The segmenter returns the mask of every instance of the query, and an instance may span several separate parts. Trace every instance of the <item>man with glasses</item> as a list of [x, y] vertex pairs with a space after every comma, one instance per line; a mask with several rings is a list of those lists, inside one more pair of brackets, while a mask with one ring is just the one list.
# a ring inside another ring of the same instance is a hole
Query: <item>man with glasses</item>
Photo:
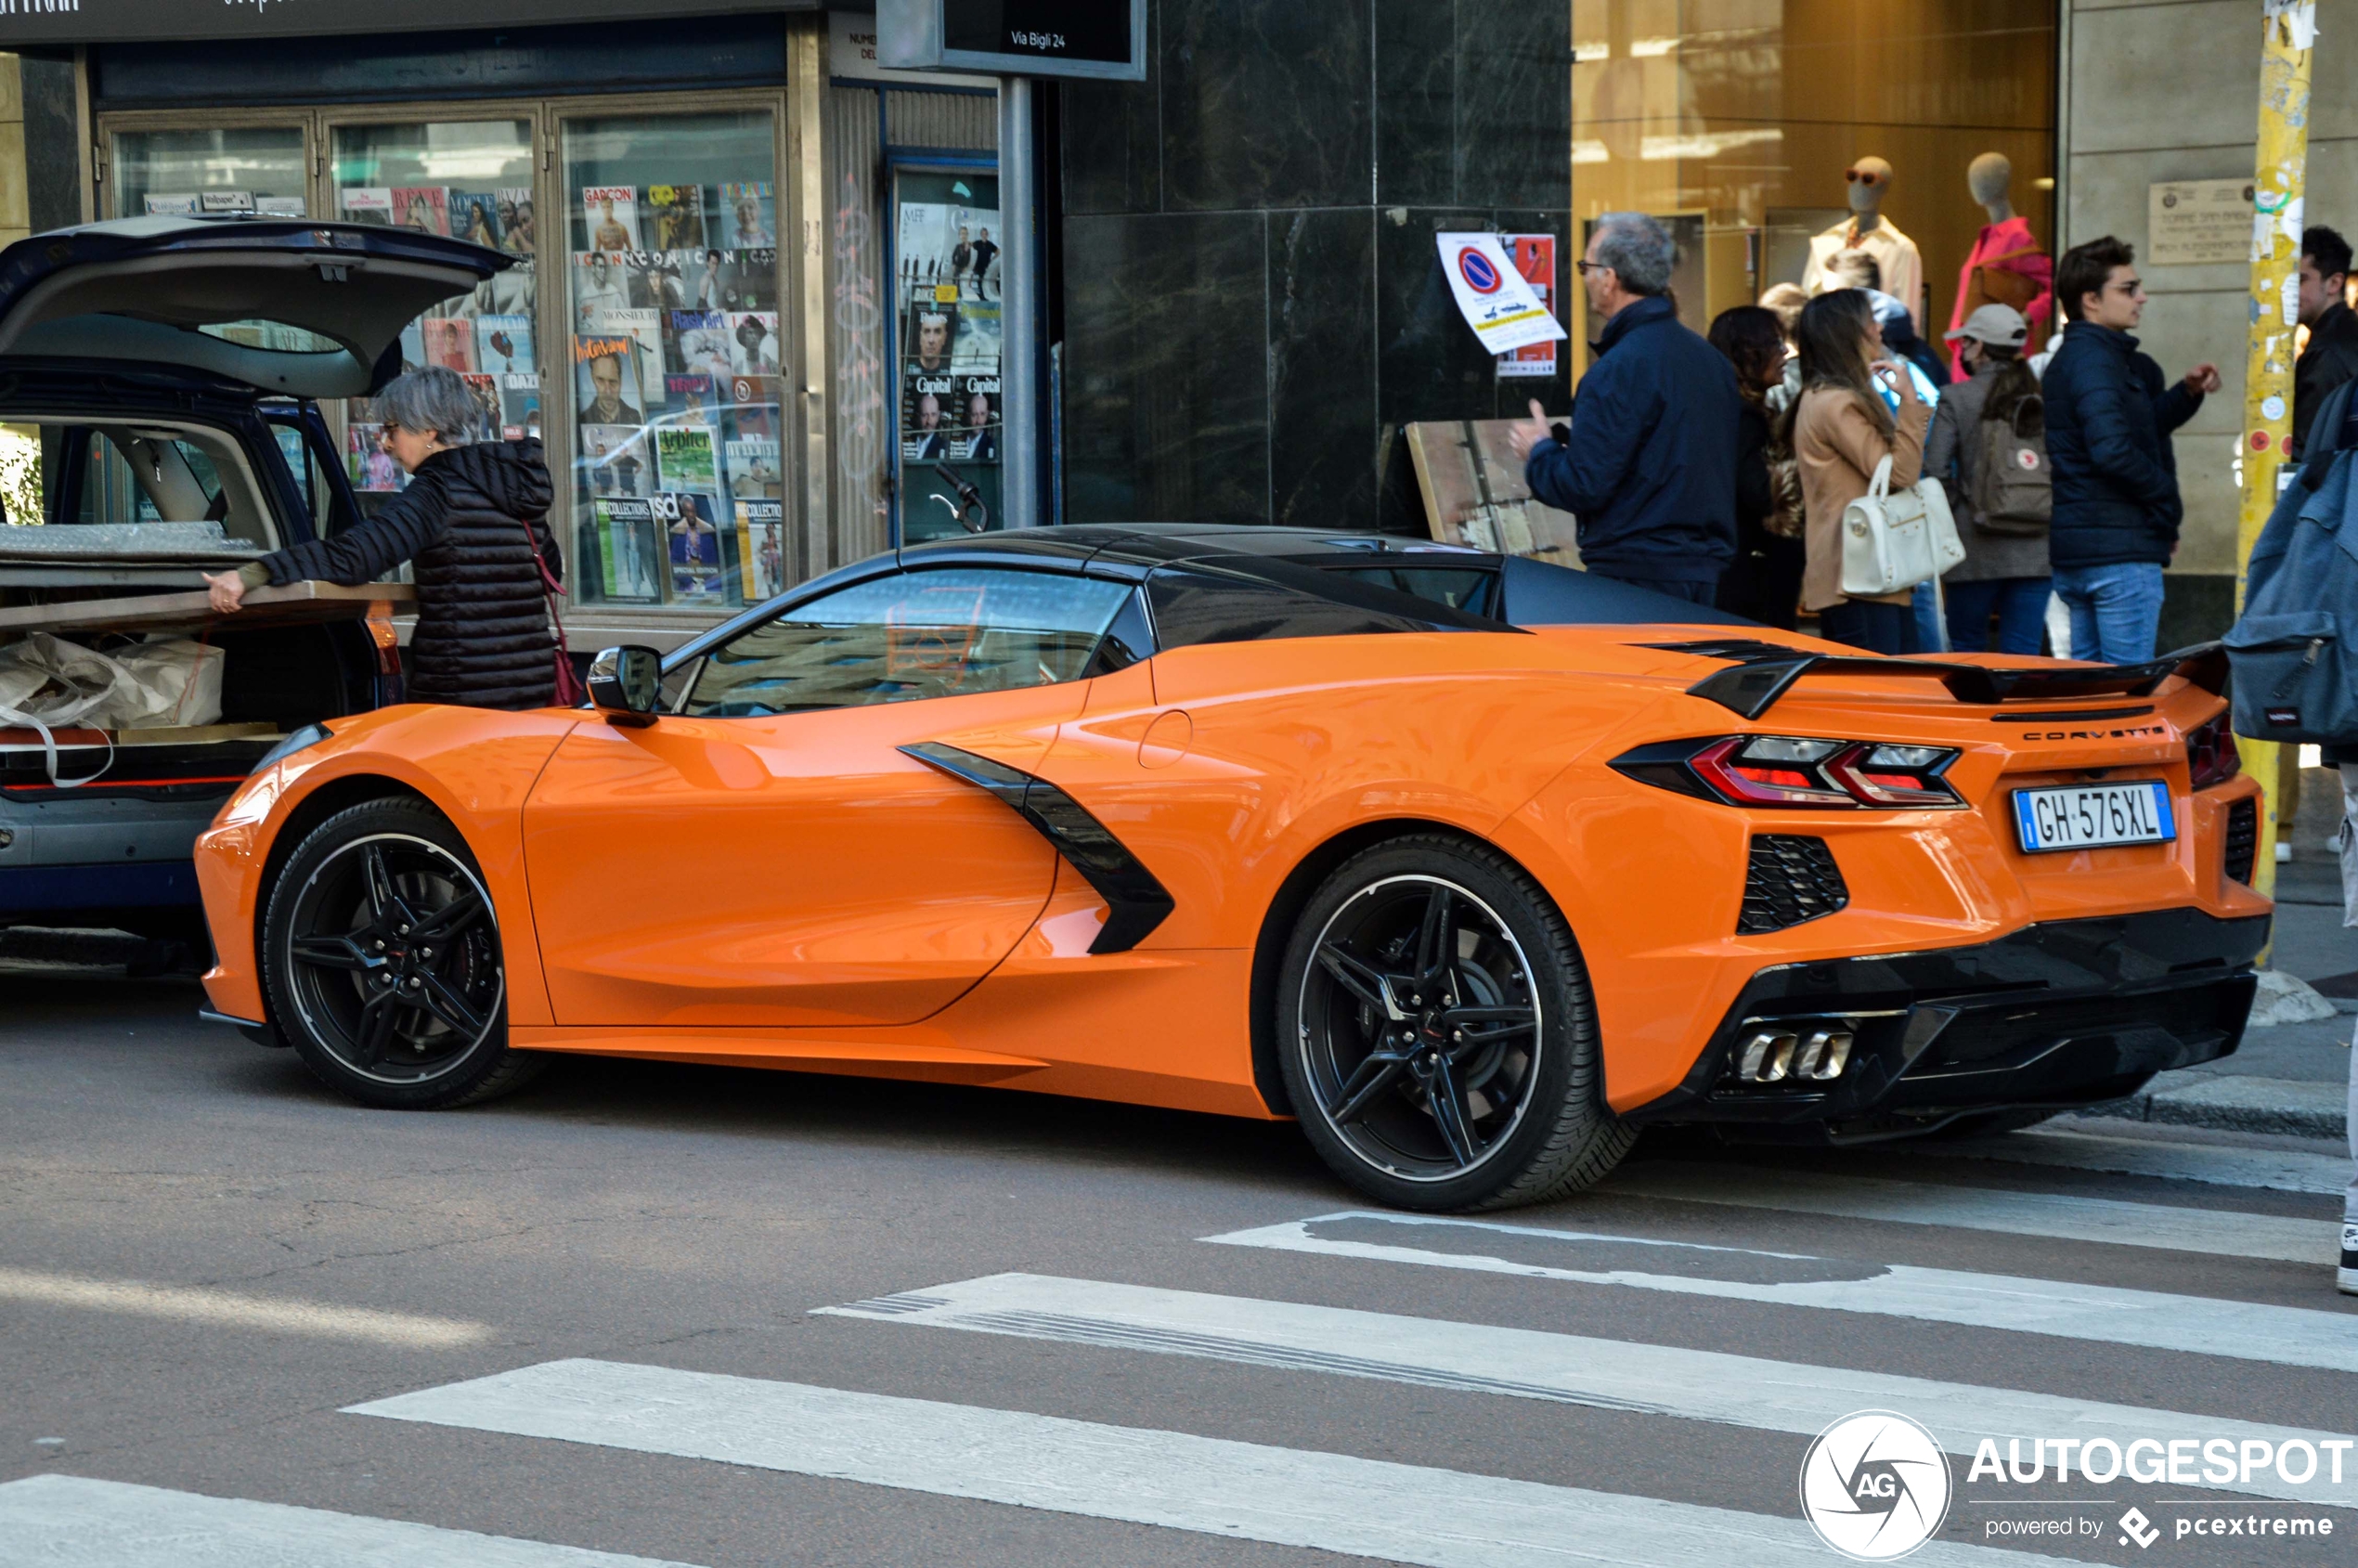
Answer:
[[2132, 335], [2146, 300], [2130, 245], [2109, 235], [2066, 252], [2056, 270], [2055, 295], [2070, 322], [2042, 380], [2046, 436], [2054, 486], [2050, 546], [2055, 590], [2070, 612], [2072, 656], [2109, 663], [2135, 663], [2153, 658], [2163, 596], [2162, 569], [2175, 551], [2183, 512], [2170, 434], [2196, 413], [2205, 395], [2222, 384], [2216, 366], [2206, 361], [2170, 384]]

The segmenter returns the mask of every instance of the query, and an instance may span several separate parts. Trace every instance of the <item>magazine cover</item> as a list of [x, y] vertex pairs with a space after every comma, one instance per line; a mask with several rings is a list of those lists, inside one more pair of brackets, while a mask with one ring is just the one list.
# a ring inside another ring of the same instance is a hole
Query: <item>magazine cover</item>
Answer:
[[361, 225], [390, 226], [393, 222], [392, 191], [386, 188], [347, 188], [337, 192], [339, 214], [343, 221]]
[[512, 372], [501, 376], [501, 403], [502, 438], [507, 440], [541, 439], [543, 435], [539, 380], [538, 373]]
[[731, 346], [731, 362], [733, 374], [754, 377], [777, 377], [780, 373], [780, 349], [777, 336], [778, 317], [773, 312], [734, 312], [727, 315]]
[[143, 198], [144, 212], [149, 215], [179, 215], [193, 214], [199, 211], [198, 196], [192, 192], [188, 193], [149, 194]]
[[665, 252], [702, 246], [706, 242], [703, 187], [699, 185], [652, 185], [646, 188], [648, 240], [655, 250]]
[[719, 385], [710, 374], [672, 372], [666, 375], [665, 412], [688, 423], [709, 422], [719, 403]]
[[198, 210], [201, 214], [253, 214], [255, 210], [254, 198], [249, 190], [205, 190], [200, 192]]
[[501, 249], [513, 254], [531, 255], [536, 253], [533, 221], [534, 196], [530, 188], [501, 188], [495, 192], [495, 212]]
[[646, 429], [625, 425], [584, 424], [579, 427], [578, 463], [588, 475], [592, 495], [646, 499], [656, 489], [656, 477]]
[[446, 187], [391, 188], [392, 210], [395, 226], [440, 235], [449, 234]]
[[680, 274], [684, 309], [698, 312], [719, 312], [727, 308], [726, 298], [731, 264], [728, 253], [717, 248], [689, 249], [673, 253]]
[[499, 377], [491, 374], [472, 373], [461, 376], [478, 405], [477, 434], [483, 439], [497, 438], [502, 427], [502, 409]]
[[725, 317], [719, 312], [680, 311], [671, 314], [679, 367], [683, 372], [713, 376], [717, 384], [733, 373], [729, 349], [729, 334]]
[[582, 206], [589, 250], [610, 252], [635, 252], [643, 248], [638, 222], [636, 187], [600, 187], [583, 188]]
[[667, 540], [671, 597], [676, 601], [725, 600], [718, 506], [712, 492], [669, 489], [658, 493], [652, 502], [658, 524], [663, 525]]
[[744, 594], [748, 603], [764, 601], [784, 590], [784, 547], [782, 501], [738, 499], [735, 503], [736, 526]]
[[477, 368], [487, 373], [505, 375], [537, 370], [530, 316], [517, 314], [486, 314], [473, 318]]
[[741, 437], [726, 440], [724, 453], [729, 491], [732, 498], [740, 500], [758, 498], [782, 499], [779, 444], [773, 440], [756, 437]]
[[732, 375], [728, 384], [728, 401], [738, 406], [774, 407], [779, 403], [781, 393], [781, 378], [775, 377]]
[[637, 360], [642, 380], [638, 389], [648, 401], [644, 406], [659, 405], [663, 401], [666, 364], [663, 352], [660, 313], [653, 309], [633, 308], [602, 311], [589, 324], [592, 332], [607, 335], [628, 335], [638, 347]]
[[257, 216], [301, 219], [308, 216], [306, 201], [301, 197], [286, 197], [262, 196], [255, 199], [253, 211]]
[[654, 251], [621, 253], [622, 272], [630, 307], [668, 311], [684, 308], [685, 295], [678, 263], [673, 253]]
[[600, 560], [602, 587], [608, 601], [652, 603], [661, 602], [663, 545], [659, 542], [652, 501], [648, 499], [602, 498], [593, 500], [594, 539]]
[[720, 186], [719, 232], [712, 236], [710, 241], [725, 249], [774, 249], [776, 242], [772, 188], [769, 182], [744, 182]]
[[354, 422], [346, 426], [346, 447], [349, 476], [356, 490], [366, 492], [393, 492], [401, 489], [407, 478], [395, 460], [381, 446], [382, 426], [375, 423]]
[[588, 329], [596, 316], [603, 311], [631, 308], [622, 253], [595, 251], [575, 253], [572, 259], [572, 285], [577, 330]]
[[960, 332], [963, 314], [958, 304], [920, 300], [913, 304], [903, 318], [900, 352], [908, 371], [928, 375], [949, 374], [952, 365], [952, 346]]
[[637, 342], [627, 335], [584, 334], [576, 336], [574, 343], [577, 422], [584, 426], [594, 424], [641, 426], [646, 422], [641, 401], [643, 382], [639, 369]]
[[962, 372], [996, 374], [1001, 368], [1002, 332], [1002, 315], [1000, 304], [969, 301], [960, 308], [953, 336], [951, 369]]
[[718, 490], [713, 431], [708, 426], [666, 425], [654, 429], [655, 453], [662, 488], [678, 491], [710, 492]]
[[914, 371], [904, 378], [900, 426], [902, 457], [912, 460], [942, 460], [952, 456], [959, 406], [958, 379], [945, 372], [931, 374]]
[[[997, 209], [952, 208], [949, 217], [954, 266], [952, 279], [965, 296], [979, 299], [994, 299], [1000, 297], [998, 259], [1002, 252], [997, 238], [1004, 233]], [[963, 263], [959, 262], [959, 252], [964, 249]]]
[[999, 461], [1001, 422], [997, 376], [974, 376], [959, 378], [954, 434], [952, 441], [953, 454], [959, 460], [984, 463]]
[[936, 289], [954, 290], [953, 249], [948, 227], [950, 208], [940, 203], [905, 202], [900, 205], [895, 242], [896, 297], [903, 304], [935, 297]]
[[477, 371], [473, 322], [465, 319], [430, 318], [421, 322], [427, 364], [465, 373]]
[[726, 311], [774, 311], [778, 310], [777, 257], [775, 248], [737, 250], [728, 253], [721, 273], [720, 308]]
[[465, 192], [453, 189], [447, 192], [447, 212], [450, 235], [488, 248], [500, 249], [500, 231], [498, 196], [491, 192]]

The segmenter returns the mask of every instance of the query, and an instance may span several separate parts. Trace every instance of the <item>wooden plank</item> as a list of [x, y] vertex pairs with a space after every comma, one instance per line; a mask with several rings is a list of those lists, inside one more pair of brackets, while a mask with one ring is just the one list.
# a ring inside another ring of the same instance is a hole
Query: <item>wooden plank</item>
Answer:
[[1522, 466], [1514, 459], [1509, 440], [1513, 420], [1411, 422], [1405, 429], [1432, 537], [1444, 542], [1530, 556], [1557, 564], [1579, 565], [1574, 518], [1532, 499], [1524, 484]]
[[253, 590], [246, 594], [240, 610], [233, 616], [215, 616], [203, 590], [85, 600], [0, 609], [0, 637], [13, 632], [193, 630], [210, 624], [235, 629], [306, 624], [362, 618], [379, 603], [395, 609], [414, 603], [415, 590], [411, 585], [378, 583], [349, 587], [321, 582], [303, 582]]

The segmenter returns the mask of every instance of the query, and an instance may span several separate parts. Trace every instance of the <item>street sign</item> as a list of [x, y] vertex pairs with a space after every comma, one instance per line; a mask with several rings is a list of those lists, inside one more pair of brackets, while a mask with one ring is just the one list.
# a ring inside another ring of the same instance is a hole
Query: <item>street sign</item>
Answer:
[[877, 0], [878, 62], [888, 69], [958, 70], [1030, 77], [1140, 81], [1147, 75], [1146, 0]]

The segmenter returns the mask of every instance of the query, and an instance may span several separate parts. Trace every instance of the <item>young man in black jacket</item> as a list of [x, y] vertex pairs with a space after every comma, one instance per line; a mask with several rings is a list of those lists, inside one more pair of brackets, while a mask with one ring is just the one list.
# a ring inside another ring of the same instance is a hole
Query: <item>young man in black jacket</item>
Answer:
[[2298, 279], [2298, 313], [2300, 323], [2309, 329], [2309, 339], [2296, 363], [2290, 458], [2296, 463], [2304, 458], [2311, 424], [2328, 394], [2358, 375], [2358, 316], [2346, 304], [2348, 279], [2353, 260], [2350, 243], [2333, 228], [2317, 225], [2304, 229]]
[[1531, 401], [1531, 419], [1514, 425], [1509, 443], [1524, 462], [1527, 488], [1541, 502], [1575, 514], [1583, 565], [1597, 574], [1704, 604], [1713, 603], [1720, 576], [1735, 556], [1737, 445], [1741, 396], [1727, 359], [1681, 322], [1667, 293], [1677, 251], [1667, 232], [1649, 215], [1617, 212], [1600, 218], [1579, 268], [1593, 319], [1604, 322], [1595, 359], [1582, 378], [1567, 442], [1555, 441], [1540, 403]]
[[2057, 268], [2055, 296], [2070, 318], [2062, 346], [2048, 364], [2042, 381], [2047, 442], [2054, 482], [2050, 549], [2055, 590], [2070, 611], [2072, 656], [2109, 663], [2135, 663], [2153, 658], [2162, 597], [2162, 569], [2176, 549], [2183, 511], [2170, 437], [2221, 384], [2217, 367], [2206, 361], [2171, 384], [2131, 334], [2146, 301], [2129, 244], [2108, 236], [2066, 252]]

